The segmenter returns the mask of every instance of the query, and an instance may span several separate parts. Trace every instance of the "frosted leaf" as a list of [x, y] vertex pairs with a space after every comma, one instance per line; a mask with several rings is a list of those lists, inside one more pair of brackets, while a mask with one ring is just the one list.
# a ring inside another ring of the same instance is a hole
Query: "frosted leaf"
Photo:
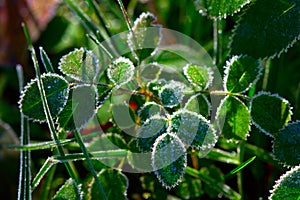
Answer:
[[153, 116], [145, 121], [143, 125], [139, 128], [136, 141], [137, 147], [143, 152], [150, 152], [151, 149], [156, 139], [161, 135], [167, 131], [167, 120], [168, 119], [157, 116]]
[[58, 123], [60, 128], [63, 128], [68, 131], [72, 131], [74, 130], [83, 128], [93, 117], [95, 115], [97, 98], [97, 94], [96, 90], [97, 90], [95, 86], [85, 85], [81, 85], [76, 87], [75, 87], [70, 90], [70, 94], [66, 105], [60, 114], [58, 115], [57, 122]]
[[[56, 74], [49, 73], [41, 75], [41, 79], [43, 84], [48, 105], [52, 116], [55, 117], [59, 114], [67, 103], [67, 99], [69, 95], [69, 85], [67, 81], [62, 77]], [[27, 84], [22, 92], [19, 103], [21, 112], [28, 117], [33, 120], [42, 122], [46, 121], [46, 117], [44, 111], [42, 102], [39, 90], [37, 83], [37, 79], [33, 79], [30, 83]]]
[[171, 133], [165, 133], [157, 138], [153, 146], [152, 157], [152, 166], [155, 171], [156, 176], [165, 188], [170, 189], [176, 186], [182, 179], [187, 163], [187, 159], [186, 150], [183, 143], [181, 141], [175, 134]]
[[198, 12], [204, 16], [208, 15], [209, 17], [214, 19], [219, 18], [225, 18], [230, 15], [232, 15], [239, 12], [243, 7], [251, 2], [250, 0], [236, 0], [232, 1], [224, 0], [194, 0], [195, 6], [200, 11]]
[[184, 90], [186, 86], [183, 83], [175, 81], [170, 81], [170, 82], [163, 86], [161, 88], [159, 91], [159, 96], [160, 100], [164, 107], [172, 108], [178, 106], [181, 102], [184, 96]]
[[[224, 99], [223, 99], [217, 111], [217, 117], [216, 117], [218, 124], [219, 128], [223, 135], [226, 139], [243, 140], [245, 140], [249, 133], [251, 124], [250, 113], [248, 109], [245, 104], [238, 99], [238, 98], [230, 96], [228, 96]], [[221, 127], [220, 124], [224, 124]]]
[[300, 34], [300, 15], [299, 11], [300, 7], [300, 0], [282, 0], [278, 1], [270, 0], [262, 0], [260, 1], [254, 1], [242, 16], [238, 24], [235, 28], [230, 47], [231, 47], [231, 55], [238, 55], [243, 54], [251, 56], [255, 58], [268, 58], [278, 56], [289, 48], [292, 47], [295, 42], [299, 40]]
[[298, 200], [300, 196], [300, 192], [299, 188], [300, 184], [300, 166], [298, 166], [291, 169], [291, 170], [287, 172], [279, 178], [271, 191], [270, 190], [271, 194], [269, 197], [269, 200]]
[[207, 89], [212, 82], [213, 78], [213, 74], [211, 70], [205, 66], [190, 64], [188, 64], [183, 68], [184, 74], [192, 85], [198, 89], [203, 90]]
[[269, 136], [273, 136], [290, 121], [292, 113], [291, 108], [288, 101], [284, 99], [276, 94], [272, 94], [265, 92], [260, 92], [253, 97], [250, 103], [250, 111], [252, 119], [253, 124], [263, 132]]
[[224, 87], [228, 92], [237, 93], [241, 93], [245, 92], [250, 89], [252, 85], [256, 83], [259, 79], [262, 73], [262, 69], [261, 62], [251, 57], [247, 56], [234, 56], [226, 63], [225, 72], [224, 70], [225, 75], [224, 80]]
[[83, 198], [82, 186], [81, 185], [77, 185], [77, 183], [76, 183], [70, 178], [62, 185], [53, 198], [53, 200], [59, 200], [63, 199], [74, 200], [82, 200]]
[[279, 134], [274, 135], [273, 152], [274, 155], [277, 160], [285, 165], [290, 166], [300, 165], [300, 139], [299, 141], [300, 136], [300, 121], [296, 121], [296, 122], [291, 123], [286, 126], [277, 133]]
[[156, 18], [152, 13], [148, 12], [144, 13], [143, 13], [136, 19], [132, 28], [132, 33], [131, 31], [128, 35], [128, 44], [132, 53], [136, 59], [140, 60], [141, 61], [153, 54], [155, 53], [156, 46], [157, 48], [160, 43], [161, 37], [161, 26], [157, 24], [153, 24], [156, 20]]
[[165, 116], [165, 111], [162, 106], [154, 102], [146, 102], [138, 111], [138, 117], [140, 118], [141, 122], [142, 123], [146, 122], [145, 121], [153, 116], [157, 115], [161, 116]]
[[116, 87], [119, 87], [126, 84], [127, 83], [132, 80], [134, 73], [134, 66], [132, 62], [128, 59], [123, 57], [120, 57], [114, 61], [113, 62], [109, 67], [107, 71], [108, 78], [114, 83]]
[[151, 63], [141, 66], [140, 72], [140, 76], [143, 82], [156, 81], [157, 81], [161, 72], [162, 68], [163, 67], [159, 64], [155, 62], [153, 63]]
[[191, 147], [197, 149], [203, 150], [207, 150], [213, 147], [217, 141], [216, 131], [207, 119], [197, 113], [182, 109], [172, 114], [170, 121], [170, 132], [172, 132], [185, 144], [186, 148]]
[[98, 60], [95, 56], [92, 51], [85, 50], [84, 48], [79, 48], [81, 49], [76, 49], [61, 58], [58, 67], [62, 73], [71, 78], [78, 81], [89, 82], [93, 82], [97, 76], [99, 71]]

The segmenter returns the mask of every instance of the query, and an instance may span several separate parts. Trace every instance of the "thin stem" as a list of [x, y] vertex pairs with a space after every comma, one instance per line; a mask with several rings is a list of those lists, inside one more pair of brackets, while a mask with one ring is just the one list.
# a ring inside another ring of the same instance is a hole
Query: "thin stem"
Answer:
[[81, 136], [77, 130], [74, 131], [75, 137], [76, 139], [81, 148], [82, 151], [85, 157], [88, 164], [90, 170], [94, 178], [98, 188], [101, 195], [104, 200], [108, 200], [108, 199], [103, 188], [103, 187], [98, 178], [97, 173], [94, 168], [87, 150], [84, 144]]
[[265, 66], [265, 71], [263, 79], [262, 89], [265, 90], [267, 90], [268, 80], [269, 79], [270, 65], [271, 64], [270, 60], [265, 60], [267, 61], [263, 61], [263, 65]]
[[[50, 112], [45, 92], [43, 83], [41, 78], [41, 74], [38, 62], [35, 51], [32, 44], [28, 31], [27, 27], [23, 23], [22, 25], [28, 44], [29, 51], [31, 52], [31, 56], [33, 61], [37, 79], [37, 83], [40, 94], [43, 107], [45, 113], [46, 119], [51, 136], [52, 140], [55, 141], [56, 145], [58, 151], [61, 156], [65, 156], [65, 154], [62, 146], [58, 137], [56, 133], [54, 122]], [[69, 163], [65, 163], [65, 166], [71, 178], [77, 182], [78, 182], [78, 177], [74, 174], [76, 174], [71, 167]]]
[[[243, 163], [244, 158], [245, 146], [245, 142], [243, 141], [241, 141], [238, 147], [237, 151], [239, 158], [240, 163]], [[241, 170], [237, 172], [237, 182], [239, 194], [243, 197], [243, 192], [242, 179], [243, 181], [242, 174], [242, 170]]]
[[[26, 152], [21, 151], [20, 154], [20, 172], [19, 177], [18, 196], [18, 200], [25, 199], [31, 200], [32, 199], [31, 190], [32, 192], [31, 185], [31, 170], [30, 165], [31, 155], [30, 151], [24, 151]], [[25, 117], [22, 112], [21, 114], [20, 112], [21, 118], [21, 129], [20, 144], [22, 145], [26, 145], [30, 143], [29, 128], [29, 124], [28, 119], [25, 119]], [[19, 82], [20, 94], [22, 90], [24, 82], [22, 66], [21, 65], [17, 65], [17, 73]]]
[[132, 27], [131, 22], [128, 15], [126, 10], [123, 4], [122, 0], [117, 0], [122, 12], [126, 22], [128, 30], [131, 31], [132, 31]]

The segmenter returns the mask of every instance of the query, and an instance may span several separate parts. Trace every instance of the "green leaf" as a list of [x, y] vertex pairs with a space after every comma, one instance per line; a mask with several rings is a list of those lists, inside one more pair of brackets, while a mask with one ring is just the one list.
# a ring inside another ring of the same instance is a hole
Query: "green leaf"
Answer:
[[161, 135], [166, 132], [167, 132], [167, 119], [156, 115], [146, 120], [140, 128], [139, 127], [136, 141], [137, 140], [136, 144], [140, 151], [145, 152], [150, 152], [156, 139]]
[[[104, 169], [98, 173], [98, 177], [105, 192], [108, 200], [114, 200], [118, 199], [119, 200], [123, 200], [127, 199], [127, 195], [128, 181], [127, 177], [120, 171], [115, 169]], [[93, 178], [93, 181], [91, 182], [91, 186], [89, 190], [89, 199], [99, 199], [99, 196], [101, 196], [100, 191], [99, 191], [95, 182]]]
[[57, 123], [58, 123], [60, 128], [63, 128], [68, 131], [72, 131], [78, 129], [76, 130], [83, 128], [90, 120], [95, 114], [96, 109], [97, 95], [96, 88], [95, 86], [85, 85], [78, 85], [80, 86], [75, 87], [70, 90], [70, 94], [66, 105], [59, 115], [57, 119]]
[[155, 171], [156, 176], [165, 188], [170, 189], [176, 186], [182, 179], [187, 163], [187, 159], [186, 150], [184, 145], [178, 137], [172, 133], [165, 133], [158, 137], [155, 142], [153, 146], [152, 156], [152, 166]]
[[98, 61], [92, 51], [88, 51], [83, 48], [79, 48], [81, 49], [76, 49], [61, 58], [58, 67], [62, 73], [71, 78], [78, 81], [91, 82], [93, 82], [97, 76], [99, 71]]
[[81, 190], [81, 185], [78, 186], [72, 179], [68, 179], [64, 184], [57, 192], [53, 198], [53, 200], [79, 200], [83, 199], [83, 194]]
[[148, 13], [143, 13], [136, 19], [132, 28], [132, 33], [131, 31], [128, 35], [128, 44], [135, 58], [141, 61], [153, 54], [155, 53], [156, 46], [157, 48], [160, 43], [161, 37], [161, 26], [157, 24], [152, 23], [156, 21], [156, 17], [151, 13], [147, 12]]
[[291, 166], [299, 165], [300, 163], [300, 121], [296, 121], [296, 122], [291, 123], [284, 127], [284, 128], [280, 130], [278, 134], [274, 135], [273, 153], [274, 153], [275, 158], [286, 165]]
[[295, 43], [299, 39], [300, 25], [300, 0], [282, 0], [278, 1], [268, 0], [261, 0], [254, 2], [241, 18], [234, 32], [235, 32], [231, 43], [231, 54], [236, 55], [245, 54], [257, 58], [266, 58], [273, 57], [280, 54], [285, 51]]
[[200, 11], [198, 12], [204, 16], [208, 15], [209, 17], [214, 19], [219, 18], [225, 18], [230, 15], [232, 15], [240, 11], [243, 7], [249, 3], [250, 3], [250, 0], [236, 0], [232, 1], [220, 0], [195, 0], [195, 6]]
[[186, 104], [185, 103], [184, 109], [195, 112], [202, 115], [202, 116], [207, 117], [210, 115], [211, 105], [207, 98], [207, 97], [202, 94], [198, 93], [200, 94], [196, 94], [190, 97]]
[[225, 75], [224, 80], [224, 88], [229, 92], [237, 93], [241, 93], [245, 92], [250, 89], [252, 85], [256, 83], [259, 79], [262, 73], [260, 72], [262, 71], [261, 62], [249, 56], [234, 56], [228, 61], [224, 71]]
[[184, 74], [188, 80], [192, 85], [198, 89], [203, 90], [207, 89], [212, 82], [213, 76], [212, 71], [208, 68], [205, 66], [195, 65], [191, 64], [187, 64], [183, 69]]
[[250, 117], [250, 113], [248, 109], [243, 102], [242, 102], [237, 98], [232, 96], [228, 96], [224, 99], [223, 99], [217, 111], [217, 118], [218, 126], [223, 135], [226, 139], [243, 140], [245, 140], [250, 130], [251, 121]]
[[184, 90], [186, 86], [183, 83], [171, 80], [168, 84], [167, 84], [161, 87], [161, 88], [159, 91], [159, 96], [160, 100], [164, 107], [173, 108], [179, 105], [181, 102], [184, 96]]
[[143, 82], [148, 83], [146, 82], [153, 81], [157, 81], [162, 70], [162, 66], [159, 64], [155, 62], [154, 63], [150, 63], [142, 66], [140, 70], [140, 76]]
[[291, 108], [288, 101], [277, 95], [264, 92], [260, 92], [255, 96], [253, 97], [250, 106], [250, 110], [253, 124], [263, 132], [269, 136], [273, 136], [290, 121], [292, 113]]
[[170, 120], [170, 131], [174, 133], [186, 146], [187, 148], [189, 147], [202, 150], [206, 150], [210, 149], [214, 146], [217, 141], [217, 137], [214, 129], [208, 120], [207, 120], [202, 116], [194, 112], [183, 109], [173, 113]]
[[154, 102], [146, 102], [138, 111], [138, 116], [140, 119], [142, 124], [148, 119], [155, 115], [164, 116], [166, 115], [164, 110], [163, 107], [158, 104]]
[[115, 85], [115, 86], [119, 87], [126, 84], [127, 83], [133, 78], [134, 72], [134, 66], [132, 62], [128, 59], [123, 57], [120, 57], [114, 61], [113, 62], [109, 67], [107, 73], [108, 77]]
[[273, 186], [273, 190], [270, 191], [271, 193], [270, 197], [269, 195], [269, 200], [299, 200], [300, 198], [300, 192], [299, 188], [300, 182], [300, 166], [296, 166], [298, 167], [293, 168], [280, 177], [280, 179], [276, 181], [276, 185]]
[[[42, 79], [43, 84], [45, 91], [45, 93], [50, 111], [52, 116], [55, 117], [60, 113], [66, 104], [69, 93], [69, 86], [67, 81], [62, 77], [56, 74], [47, 73], [49, 74], [43, 74], [41, 79]], [[21, 112], [28, 117], [33, 120], [42, 122], [46, 121], [46, 117], [44, 111], [41, 98], [36, 79], [34, 79], [23, 89], [19, 104]]]

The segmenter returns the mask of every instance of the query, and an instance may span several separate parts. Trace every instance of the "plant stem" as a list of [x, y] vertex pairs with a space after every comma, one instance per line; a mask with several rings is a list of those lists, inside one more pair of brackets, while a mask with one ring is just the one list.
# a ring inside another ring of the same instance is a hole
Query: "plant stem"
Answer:
[[271, 62], [269, 59], [265, 61], [263, 61], [263, 66], [265, 66], [265, 71], [263, 79], [262, 89], [265, 90], [263, 91], [267, 90], [268, 81], [270, 69]]
[[218, 64], [222, 63], [222, 36], [221, 38], [222, 32], [222, 28], [221, 19], [217, 18], [215, 18], [213, 24], [213, 47], [214, 51], [213, 60], [214, 64], [218, 66]]
[[126, 10], [123, 4], [122, 0], [117, 0], [122, 12], [126, 22], [127, 27], [129, 31], [132, 31], [132, 27], [131, 22], [128, 15]]
[[[20, 154], [20, 172], [19, 177], [18, 196], [18, 200], [24, 199], [29, 200], [33, 199], [32, 198], [31, 191], [31, 166], [30, 168], [31, 155], [30, 151], [21, 151]], [[30, 143], [29, 128], [29, 124], [28, 119], [25, 119], [24, 113], [20, 113], [21, 117], [21, 128], [20, 145], [26, 145]], [[17, 73], [19, 82], [20, 94], [22, 90], [24, 82], [22, 66], [21, 65], [17, 65]]]
[[[240, 163], [243, 163], [244, 157], [245, 145], [245, 141], [241, 141], [238, 147], [237, 151]], [[243, 192], [242, 179], [243, 181], [242, 174], [242, 170], [241, 170], [237, 172], [237, 182], [239, 194], [243, 197]]]
[[[31, 52], [31, 56], [33, 61], [37, 79], [37, 83], [40, 94], [43, 107], [45, 113], [46, 119], [51, 136], [52, 140], [56, 143], [56, 146], [58, 151], [61, 156], [65, 156], [65, 154], [62, 146], [58, 137], [56, 133], [54, 122], [49, 108], [46, 96], [43, 83], [41, 78], [41, 74], [38, 62], [35, 51], [32, 44], [28, 31], [27, 27], [23, 23], [22, 26], [28, 43], [28, 47], [30, 52]], [[76, 185], [78, 181], [78, 178], [69, 163], [65, 163], [65, 166], [70, 176], [75, 181]]]
[[98, 188], [101, 195], [104, 200], [108, 200], [108, 199], [103, 188], [103, 187], [98, 178], [97, 173], [95, 170], [90, 158], [90, 157], [84, 144], [82, 138], [80, 134], [77, 130], [74, 131], [75, 137], [85, 157], [88, 164], [90, 170], [94, 178]]

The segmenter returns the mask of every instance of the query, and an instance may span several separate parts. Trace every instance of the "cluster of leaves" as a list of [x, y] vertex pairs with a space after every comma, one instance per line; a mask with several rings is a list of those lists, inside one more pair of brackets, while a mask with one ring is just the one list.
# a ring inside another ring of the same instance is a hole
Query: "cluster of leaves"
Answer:
[[[61, 58], [58, 68], [62, 75], [56, 74], [45, 52], [41, 49], [41, 58], [48, 73], [38, 76], [25, 86], [19, 101], [21, 112], [30, 120], [52, 124], [51, 120], [55, 120], [56, 130], [51, 132], [54, 146], [58, 144], [55, 135], [59, 132], [74, 132], [83, 154], [73, 154], [54, 156], [47, 160], [33, 181], [34, 189], [48, 170], [55, 164], [78, 160], [87, 160], [91, 171], [98, 171], [93, 177], [80, 184], [72, 178], [66, 181], [56, 194], [53, 199], [92, 199], [101, 195], [109, 199], [125, 199], [128, 181], [125, 175], [119, 170], [108, 169], [103, 163], [109, 166], [121, 165], [120, 158], [112, 158], [117, 151], [129, 160], [132, 168], [137, 168], [131, 152], [143, 153], [150, 152], [151, 162], [149, 168], [154, 171], [156, 176], [163, 187], [170, 189], [182, 182], [181, 189], [189, 182], [184, 175], [185, 172], [204, 181], [207, 185], [222, 181], [202, 174], [213, 174], [212, 170], [198, 172], [188, 166], [188, 155], [195, 151], [202, 157], [212, 150], [219, 137], [233, 143], [247, 140], [252, 123], [261, 131], [274, 139], [273, 151], [275, 157], [280, 163], [293, 168], [279, 179], [271, 193], [270, 199], [288, 198], [296, 200], [299, 196], [299, 143], [300, 121], [290, 122], [292, 118], [292, 109], [288, 101], [278, 95], [262, 91], [250, 96], [249, 90], [253, 91], [262, 74], [264, 61], [279, 55], [288, 49], [299, 37], [299, 27], [289, 21], [299, 24], [299, 10], [300, 2], [286, 0], [275, 2], [268, 0], [258, 0], [252, 3], [248, 0], [226, 2], [222, 1], [195, 1], [196, 7], [204, 14], [217, 21], [239, 12], [245, 5], [247, 7], [234, 31], [230, 46], [231, 56], [224, 67], [223, 90], [213, 89], [214, 73], [210, 66], [192, 63], [181, 66], [181, 73], [184, 77], [184, 81], [162, 79], [161, 74], [168, 73], [156, 55], [160, 53], [158, 49], [161, 41], [161, 26], [153, 23], [156, 19], [152, 13], [143, 13], [135, 22], [127, 37], [127, 42], [131, 52], [127, 55], [114, 58], [108, 55], [108, 62], [85, 48], [76, 49]], [[87, 124], [107, 111], [103, 108], [106, 102], [111, 104], [112, 112], [119, 113], [126, 110], [134, 123], [119, 121], [111, 116], [115, 126], [102, 136], [91, 142], [86, 149], [80, 142], [83, 138], [76, 132], [85, 128]], [[225, 184], [217, 183], [213, 188], [227, 197], [236, 199], [241, 197]], [[129, 94], [138, 108], [123, 103], [124, 99], [115, 97], [119, 94]], [[211, 98], [215, 95], [222, 97], [213, 117]], [[139, 129], [134, 136], [125, 135], [125, 130], [133, 127]], [[240, 170], [250, 162], [244, 162], [231, 173], [233, 174]], [[105, 141], [109, 141], [118, 146], [118, 150], [113, 146], [107, 146]], [[97, 145], [103, 145], [100, 149], [106, 151], [97, 151]], [[90, 159], [101, 160], [101, 162], [89, 162]], [[86, 24], [85, 16], [79, 15]], [[84, 152], [89, 151], [90, 156]], [[150, 26], [152, 31], [147, 31]], [[262, 19], [256, 16], [264, 16]], [[136, 85], [136, 89], [131, 88]]]

